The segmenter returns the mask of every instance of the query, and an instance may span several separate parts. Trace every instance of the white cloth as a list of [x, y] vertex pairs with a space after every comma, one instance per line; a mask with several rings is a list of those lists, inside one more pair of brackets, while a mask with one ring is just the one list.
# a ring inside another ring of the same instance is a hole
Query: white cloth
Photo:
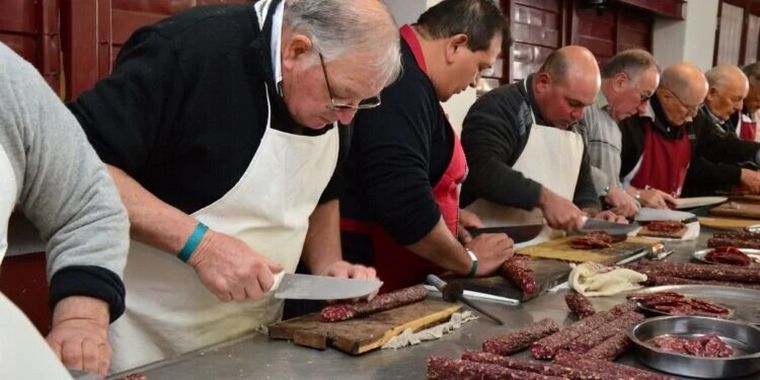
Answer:
[[586, 262], [574, 266], [569, 276], [568, 282], [571, 288], [583, 295], [587, 297], [606, 296], [612, 295], [627, 291], [641, 288], [640, 283], [646, 281], [647, 276], [629, 269], [623, 268], [610, 267], [593, 262]]
[[[534, 115], [532, 112], [533, 123], [524, 149], [512, 168], [566, 199], [572, 200], [574, 195], [582, 159], [584, 146], [582, 136], [574, 131], [536, 124]], [[545, 223], [541, 210], [538, 208], [528, 211], [512, 207], [500, 205], [483, 199], [478, 199], [466, 208], [477, 215], [487, 227], [516, 225], [537, 224]], [[516, 244], [517, 248], [536, 244], [562, 235], [562, 231], [555, 231], [546, 226], [537, 237], [527, 242]]]
[[460, 313], [453, 313], [449, 321], [415, 333], [410, 329], [406, 329], [400, 334], [392, 338], [381, 347], [384, 349], [396, 349], [419, 344], [424, 341], [435, 340], [440, 338], [444, 335], [460, 328], [465, 323], [479, 318], [470, 311], [465, 311]]

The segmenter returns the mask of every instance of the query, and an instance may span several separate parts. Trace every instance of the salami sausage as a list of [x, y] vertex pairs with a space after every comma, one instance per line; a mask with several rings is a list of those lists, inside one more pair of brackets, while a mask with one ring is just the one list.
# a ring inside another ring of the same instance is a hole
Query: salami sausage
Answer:
[[565, 352], [556, 356], [553, 363], [583, 370], [593, 370], [612, 375], [619, 379], [634, 380], [678, 380], [675, 378], [658, 374], [644, 370], [625, 365], [602, 360], [590, 359]]
[[515, 380], [560, 380], [564, 378], [560, 377], [540, 375], [540, 374], [512, 369], [493, 364], [441, 357], [433, 356], [428, 358], [427, 363], [427, 380], [500, 380], [504, 379]]
[[555, 321], [549, 318], [545, 318], [527, 327], [493, 339], [486, 340], [482, 345], [483, 351], [500, 355], [506, 355], [517, 352], [529, 347], [534, 342], [542, 338], [550, 335], [559, 331], [559, 327]]
[[678, 285], [682, 284], [705, 285], [732, 287], [754, 289], [760, 290], [760, 284], [755, 284], [734, 282], [707, 280], [696, 280], [677, 277], [653, 273], [647, 275], [647, 285]]
[[571, 247], [577, 249], [588, 249], [609, 248], [614, 240], [612, 236], [606, 232], [602, 231], [594, 231], [582, 236], [577, 238], [571, 241]]
[[641, 262], [636, 270], [647, 275], [654, 274], [668, 275], [675, 277], [703, 280], [733, 281], [749, 283], [760, 283], [760, 270], [751, 268], [738, 267], [722, 264], [716, 264], [710, 265], [686, 263], [675, 263], [661, 262], [656, 264], [652, 264], [647, 262]]
[[585, 353], [584, 356], [590, 359], [595, 359], [608, 361], [612, 361], [627, 350], [631, 342], [625, 331], [621, 331], [605, 340]]
[[593, 305], [586, 297], [579, 293], [568, 293], [565, 297], [565, 301], [569, 309], [577, 315], [579, 319], [582, 319], [592, 315], [596, 312]]
[[671, 233], [679, 231], [687, 226], [679, 221], [652, 221], [645, 226], [651, 231], [667, 233]]
[[323, 322], [336, 322], [367, 315], [374, 313], [391, 309], [422, 300], [427, 296], [427, 291], [422, 284], [379, 295], [369, 302], [364, 302], [343, 304], [331, 305], [322, 309], [320, 317]]
[[760, 249], [760, 240], [756, 239], [751, 240], [747, 240], [736, 238], [725, 237], [721, 238], [717, 237], [709, 238], [707, 244], [709, 248], [731, 247], [738, 247], [745, 248]]
[[549, 376], [556, 376], [566, 378], [572, 380], [617, 380], [617, 378], [596, 371], [588, 370], [580, 370], [565, 366], [536, 361], [503, 356], [486, 352], [466, 351], [462, 356], [463, 360], [493, 364], [505, 367], [528, 372], [532, 372]]
[[502, 275], [514, 283], [527, 295], [535, 294], [538, 290], [533, 271], [530, 267], [531, 258], [523, 255], [515, 255], [506, 261], [501, 268]]
[[585, 353], [614, 335], [624, 332], [629, 328], [644, 320], [644, 315], [636, 312], [629, 312], [608, 323], [602, 325], [586, 334], [579, 337], [567, 345], [566, 349], [571, 352], [578, 354]]

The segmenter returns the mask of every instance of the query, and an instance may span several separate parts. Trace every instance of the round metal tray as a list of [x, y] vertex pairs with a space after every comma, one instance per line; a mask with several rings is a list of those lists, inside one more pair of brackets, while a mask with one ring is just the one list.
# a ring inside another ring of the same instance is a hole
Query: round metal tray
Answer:
[[[752, 260], [754, 265], [760, 263], [760, 249], [738, 248], [741, 251], [749, 256]], [[709, 248], [707, 249], [699, 250], [694, 252], [693, 255], [694, 258], [699, 261], [712, 264], [721, 264], [706, 260], [705, 257], [708, 253], [714, 250], [714, 248]]]
[[[640, 323], [629, 330], [628, 335], [633, 343], [636, 358], [644, 364], [657, 370], [683, 376], [717, 379], [746, 376], [760, 371], [760, 329], [745, 323], [705, 317], [685, 316], [668, 316], [648, 319]], [[708, 333], [717, 335], [736, 350], [736, 355], [729, 358], [707, 358], [667, 352], [657, 348], [647, 342], [653, 338], [662, 335], [668, 335], [686, 337], [697, 337]]]
[[[698, 298], [719, 304], [732, 310], [731, 320], [749, 323], [756, 325], [760, 325], [760, 290], [740, 288], [705, 285], [663, 285], [643, 289], [635, 291], [638, 293], [675, 292], [688, 297]], [[662, 315], [672, 315], [667, 313], [647, 307], [637, 301], [635, 303], [639, 309], [643, 310], [649, 314]]]

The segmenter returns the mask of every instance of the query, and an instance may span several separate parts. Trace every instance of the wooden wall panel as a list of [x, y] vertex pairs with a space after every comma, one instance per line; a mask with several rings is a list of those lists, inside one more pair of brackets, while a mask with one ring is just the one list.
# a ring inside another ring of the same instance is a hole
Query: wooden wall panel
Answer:
[[751, 13], [748, 17], [747, 34], [747, 39], [745, 45], [745, 58], [743, 64], [746, 65], [760, 60], [759, 50], [760, 44], [760, 17]]

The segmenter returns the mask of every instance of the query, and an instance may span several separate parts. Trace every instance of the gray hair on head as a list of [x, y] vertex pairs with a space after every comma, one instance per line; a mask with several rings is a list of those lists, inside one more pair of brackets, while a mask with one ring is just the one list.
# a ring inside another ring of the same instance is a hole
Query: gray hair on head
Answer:
[[751, 86], [760, 86], [760, 61], [747, 65], [742, 68], [744, 73], [747, 77]]
[[659, 74], [660, 68], [652, 54], [642, 49], [630, 49], [621, 52], [612, 57], [605, 63], [601, 69], [601, 74], [602, 78], [611, 78], [620, 73], [624, 73], [633, 81], [638, 80], [641, 74], [654, 66], [657, 70]]
[[283, 21], [285, 26], [294, 32], [306, 34], [311, 38], [315, 51], [321, 53], [327, 62], [348, 54], [364, 55], [369, 58], [366, 63], [376, 73], [376, 77], [380, 83], [389, 84], [396, 80], [401, 71], [400, 38], [395, 21], [386, 5], [381, 0], [285, 0], [285, 8]]
[[705, 73], [710, 88], [721, 88], [733, 80], [746, 80], [747, 78], [741, 70], [741, 69], [736, 66], [728, 64], [721, 64], [712, 68]]

